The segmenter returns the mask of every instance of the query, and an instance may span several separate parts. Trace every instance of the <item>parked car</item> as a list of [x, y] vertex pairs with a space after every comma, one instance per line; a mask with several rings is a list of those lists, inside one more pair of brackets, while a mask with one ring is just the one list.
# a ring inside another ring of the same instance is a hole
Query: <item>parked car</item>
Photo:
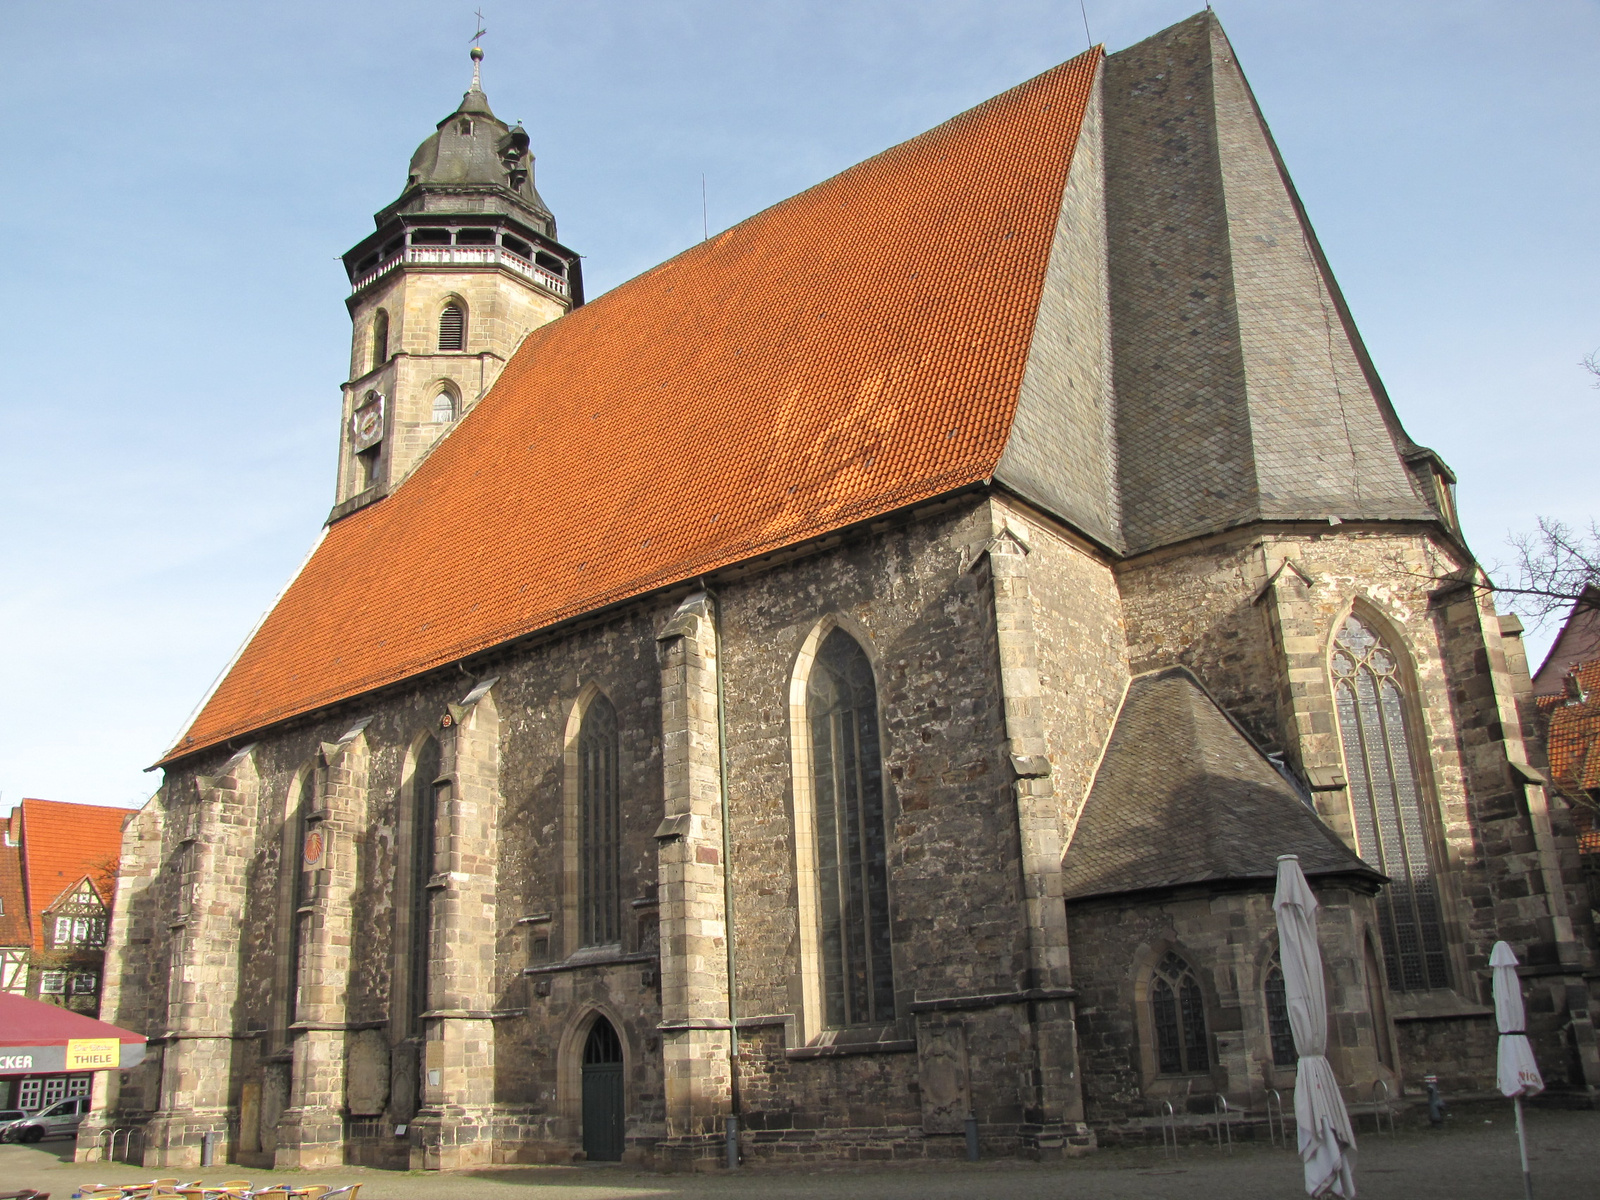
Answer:
[[34, 1115], [13, 1123], [8, 1130], [9, 1139], [23, 1142], [36, 1143], [48, 1137], [73, 1137], [87, 1112], [89, 1103], [89, 1097], [75, 1097], [59, 1101]]
[[27, 1111], [20, 1109], [0, 1109], [0, 1143], [9, 1140], [8, 1135], [12, 1126], [28, 1116]]

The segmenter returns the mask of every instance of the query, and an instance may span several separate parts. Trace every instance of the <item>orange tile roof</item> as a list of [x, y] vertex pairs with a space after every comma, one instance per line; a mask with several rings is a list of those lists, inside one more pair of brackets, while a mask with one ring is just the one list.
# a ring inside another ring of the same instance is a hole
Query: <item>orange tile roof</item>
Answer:
[[529, 335], [488, 395], [389, 498], [336, 522], [165, 761], [414, 675], [574, 616], [990, 478], [1006, 442], [1032, 334], [1065, 179], [1102, 52], [1097, 48], [736, 226]]
[[[1575, 671], [1580, 687], [1588, 699], [1577, 704], [1562, 696], [1538, 697], [1538, 705], [1546, 720], [1546, 745], [1551, 778], [1562, 792], [1571, 797], [1600, 792], [1600, 659], [1579, 665]], [[1600, 853], [1600, 835], [1592, 812], [1579, 808], [1573, 814], [1578, 828], [1580, 853]]]
[[88, 876], [105, 903], [111, 904], [120, 854], [123, 822], [137, 810], [25, 798], [20, 803], [22, 814], [21, 849], [29, 915], [35, 952], [44, 950], [42, 916], [63, 894]]

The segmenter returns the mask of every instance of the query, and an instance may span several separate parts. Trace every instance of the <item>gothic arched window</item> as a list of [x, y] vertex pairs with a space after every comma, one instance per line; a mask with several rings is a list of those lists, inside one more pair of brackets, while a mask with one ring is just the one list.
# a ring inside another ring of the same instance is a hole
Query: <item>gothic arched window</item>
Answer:
[[454, 398], [448, 391], [441, 391], [434, 399], [432, 407], [432, 421], [437, 424], [447, 424], [454, 421], [456, 414], [456, 406]]
[[1287, 1003], [1285, 982], [1279, 953], [1274, 951], [1264, 985], [1264, 993], [1268, 1030], [1273, 1061], [1276, 1066], [1294, 1066], [1298, 1060]]
[[445, 305], [440, 315], [438, 348], [442, 351], [459, 351], [464, 349], [464, 335], [465, 313], [460, 304], [453, 301]]
[[409, 1008], [413, 1033], [420, 1034], [424, 1028], [421, 1014], [429, 1009], [429, 973], [431, 946], [430, 880], [435, 872], [438, 810], [438, 779], [442, 770], [440, 745], [431, 735], [417, 750], [414, 763], [412, 787], [412, 859], [410, 872], [409, 989]]
[[372, 359], [370, 369], [375, 370], [388, 361], [389, 316], [386, 311], [380, 309], [374, 318], [372, 333]]
[[888, 1021], [894, 1018], [894, 1002], [881, 764], [875, 683], [871, 665], [859, 644], [837, 627], [825, 638], [817, 654], [809, 680], [807, 706], [812, 746], [817, 871], [825, 1024], [835, 1028]]
[[618, 783], [618, 740], [616, 712], [608, 699], [602, 695], [596, 696], [584, 714], [579, 736], [579, 908], [583, 946], [608, 945], [621, 941], [619, 892], [620, 814]]
[[1421, 790], [1415, 767], [1399, 660], [1370, 627], [1353, 614], [1347, 618], [1336, 639], [1331, 662], [1336, 703], [1359, 853], [1392, 881], [1378, 896], [1379, 920], [1389, 985], [1397, 991], [1445, 987], [1449, 982], [1437, 886], [1424, 827]]
[[1183, 959], [1169, 950], [1158, 966], [1151, 983], [1149, 998], [1158, 1072], [1164, 1075], [1204, 1074], [1210, 1067], [1203, 996], [1193, 971]]

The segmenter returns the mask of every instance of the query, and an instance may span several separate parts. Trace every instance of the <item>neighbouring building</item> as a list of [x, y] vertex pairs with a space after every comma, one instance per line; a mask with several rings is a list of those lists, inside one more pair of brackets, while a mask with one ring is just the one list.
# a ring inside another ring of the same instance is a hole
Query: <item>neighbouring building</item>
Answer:
[[1297, 853], [1321, 899], [1334, 1069], [1358, 1097], [1438, 1073], [1452, 1090], [1489, 1087], [1496, 1049], [1486, 956], [1503, 937], [1526, 962], [1531, 1035], [1552, 1088], [1587, 1100], [1600, 1077], [1590, 1006], [1595, 931], [1573, 855], [1573, 814], [1530, 757], [1519, 640], [1495, 612], [1456, 518], [1452, 471], [1407, 432], [1380, 381], [1228, 41], [1209, 10], [1119, 53], [1088, 52], [724, 232], [591, 302], [537, 190], [527, 132], [496, 119], [478, 82], [414, 155], [400, 194], [346, 259], [353, 333], [333, 508], [315, 550], [162, 762], [164, 786], [127, 829], [107, 966], [106, 1017], [153, 1038], [146, 1062], [98, 1091], [80, 1154], [107, 1125], [143, 1127], [147, 1165], [194, 1165], [210, 1132], [246, 1165], [451, 1167], [589, 1157], [684, 1167], [721, 1161], [729, 1121], [747, 1159], [959, 1156], [970, 1116], [986, 1153], [1054, 1156], [1144, 1131], [1168, 1103], [1259, 1109], [1295, 1078], [1270, 902], [1277, 855]]
[[[115, 894], [124, 823], [137, 810], [23, 798], [0, 826], [0, 990], [61, 1006], [94, 1018], [99, 1015], [108, 929]], [[36, 1110], [66, 1096], [89, 1094], [90, 1073], [9, 1077], [0, 1081], [0, 1106]]]

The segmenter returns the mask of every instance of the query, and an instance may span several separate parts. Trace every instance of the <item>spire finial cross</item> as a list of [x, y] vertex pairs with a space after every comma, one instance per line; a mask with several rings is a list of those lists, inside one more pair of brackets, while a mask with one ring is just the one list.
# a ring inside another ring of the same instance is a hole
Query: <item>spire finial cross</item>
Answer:
[[477, 19], [477, 30], [471, 39], [472, 45], [470, 56], [473, 61], [473, 77], [470, 91], [481, 91], [481, 75], [480, 68], [483, 52], [481, 45], [481, 39], [487, 32], [483, 22], [481, 7], [474, 12]]

